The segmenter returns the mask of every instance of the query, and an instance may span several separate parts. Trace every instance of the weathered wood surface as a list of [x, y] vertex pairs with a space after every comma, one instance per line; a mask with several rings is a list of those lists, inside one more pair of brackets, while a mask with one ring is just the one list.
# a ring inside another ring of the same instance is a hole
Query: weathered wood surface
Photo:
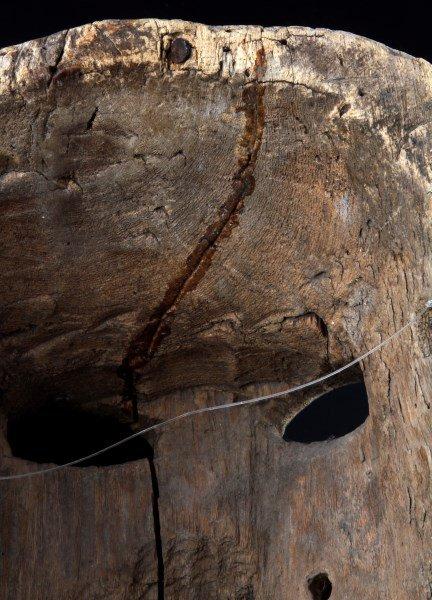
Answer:
[[[302, 28], [216, 27], [151, 20], [94, 23], [0, 52], [0, 298], [2, 419], [59, 396], [95, 411], [115, 410], [141, 427], [189, 409], [303, 382], [344, 363], [401, 327], [431, 294], [430, 275], [432, 69], [428, 63], [347, 33]], [[155, 539], [155, 488], [147, 460], [104, 468], [74, 469], [26, 481], [0, 483], [1, 596], [10, 599], [227, 599], [310, 598], [306, 580], [317, 572], [327, 572], [333, 584], [332, 598], [432, 599], [431, 497], [431, 338], [426, 320], [362, 365], [372, 413], [364, 426], [342, 439], [306, 446], [281, 440], [286, 420], [320, 390], [253, 408], [202, 416], [170, 427], [151, 438], [159, 495], [160, 539]], [[4, 436], [2, 472], [18, 472], [39, 467], [11, 456]], [[192, 50], [182, 63], [169, 47], [175, 37], [187, 40]]]

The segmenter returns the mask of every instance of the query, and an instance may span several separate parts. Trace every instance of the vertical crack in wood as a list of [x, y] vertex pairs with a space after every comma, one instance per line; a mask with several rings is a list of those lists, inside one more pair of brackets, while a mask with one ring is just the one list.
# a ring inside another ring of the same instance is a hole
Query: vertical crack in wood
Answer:
[[151, 479], [152, 491], [152, 501], [153, 523], [155, 544], [155, 548], [157, 563], [157, 578], [158, 600], [164, 600], [165, 582], [165, 573], [163, 553], [159, 506], [159, 490], [157, 474], [155, 466], [153, 452], [148, 457], [148, 461]]
[[57, 54], [53, 65], [49, 66], [49, 77], [46, 86], [49, 91], [52, 83], [55, 82], [58, 71], [58, 67], [61, 62], [62, 61], [66, 45], [67, 38], [70, 30], [66, 30], [62, 36], [61, 43], [57, 50]]
[[[266, 88], [257, 81], [243, 88], [242, 95], [242, 104], [238, 111], [245, 114], [245, 127], [238, 145], [238, 167], [232, 179], [232, 192], [220, 208], [217, 217], [207, 228], [196, 246], [187, 258], [181, 273], [169, 284], [162, 300], [151, 315], [146, 325], [132, 340], [118, 373], [124, 382], [123, 402], [126, 409], [138, 419], [136, 383], [136, 371], [146, 365], [153, 357], [162, 341], [171, 331], [170, 325], [180, 302], [185, 295], [196, 287], [208, 270], [219, 243], [223, 240], [229, 238], [233, 230], [238, 224], [238, 216], [243, 208], [245, 199], [253, 193], [255, 186], [254, 170], [262, 141], [265, 123], [264, 96]], [[265, 68], [265, 57], [263, 49], [257, 52], [255, 68], [257, 74], [262, 73]]]

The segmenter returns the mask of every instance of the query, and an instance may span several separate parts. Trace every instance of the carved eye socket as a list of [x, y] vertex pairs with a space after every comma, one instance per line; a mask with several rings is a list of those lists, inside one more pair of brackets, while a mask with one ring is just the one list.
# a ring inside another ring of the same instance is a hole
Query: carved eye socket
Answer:
[[369, 414], [369, 409], [366, 389], [363, 382], [346, 385], [328, 392], [314, 400], [291, 420], [286, 427], [283, 437], [285, 441], [293, 441], [303, 443], [319, 442], [343, 436], [353, 431], [365, 422]]
[[[52, 404], [42, 408], [37, 412], [23, 414], [9, 419], [7, 426], [7, 436], [10, 447], [14, 456], [38, 463], [47, 463], [62, 464], [90, 454], [121, 440], [133, 433], [129, 425], [120, 421], [114, 415], [102, 415], [59, 404]], [[151, 446], [141, 435], [130, 441], [78, 465], [78, 467], [115, 465], [151, 457], [152, 451]]]

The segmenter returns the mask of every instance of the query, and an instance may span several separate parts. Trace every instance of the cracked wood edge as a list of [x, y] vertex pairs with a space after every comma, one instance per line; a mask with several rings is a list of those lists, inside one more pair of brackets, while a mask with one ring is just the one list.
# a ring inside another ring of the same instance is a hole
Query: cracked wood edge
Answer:
[[[66, 78], [78, 74], [86, 80], [109, 78], [113, 69], [144, 67], [146, 74], [174, 76], [193, 72], [203, 77], [231, 80], [241, 78], [250, 83], [278, 83], [302, 86], [314, 93], [328, 94], [337, 93], [352, 98], [351, 117], [355, 108], [357, 118], [371, 119], [359, 102], [357, 83], [367, 83], [369, 94], [380, 89], [380, 69], [372, 70], [364, 69], [364, 82], [355, 82], [340, 75], [338, 65], [343, 67], [343, 58], [337, 55], [337, 49], [351, 50], [367, 59], [372, 53], [377, 67], [392, 68], [397, 64], [403, 65], [405, 76], [414, 80], [420, 76], [432, 91], [432, 66], [426, 61], [389, 48], [384, 45], [360, 36], [344, 32], [302, 27], [216, 26], [209, 26], [177, 20], [168, 21], [155, 19], [141, 20], [108, 20], [89, 24], [0, 50], [0, 95], [16, 94], [24, 99], [38, 87], [49, 93]], [[295, 49], [310, 40], [327, 48], [333, 46], [335, 50], [335, 64], [330, 66], [327, 74], [310, 64], [306, 70], [295, 57]], [[172, 38], [181, 36], [192, 45], [192, 56], [183, 64], [174, 65], [166, 61], [166, 53]], [[255, 68], [257, 51], [264, 51], [267, 63], [265, 74], [256, 72]], [[288, 51], [290, 60], [285, 60]]]

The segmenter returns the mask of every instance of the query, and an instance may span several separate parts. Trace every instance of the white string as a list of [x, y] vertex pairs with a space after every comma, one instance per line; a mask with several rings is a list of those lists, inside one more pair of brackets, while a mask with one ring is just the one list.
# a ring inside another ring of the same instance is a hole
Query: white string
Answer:
[[316, 379], [303, 384], [298, 385], [288, 389], [245, 400], [191, 410], [161, 422], [152, 425], [139, 431], [134, 433], [127, 437], [100, 450], [85, 456], [69, 462], [44, 469], [17, 474], [4, 476], [0, 476], [1, 481], [27, 478], [56, 471], [79, 464], [102, 454], [127, 442], [139, 436], [167, 425], [189, 417], [205, 413], [242, 406], [255, 404], [299, 391], [320, 383], [350, 368], [385, 346], [407, 329], [419, 320], [428, 309], [432, 308], [432, 300], [428, 300], [424, 308], [401, 328], [374, 347], [360, 356], [343, 366]]

